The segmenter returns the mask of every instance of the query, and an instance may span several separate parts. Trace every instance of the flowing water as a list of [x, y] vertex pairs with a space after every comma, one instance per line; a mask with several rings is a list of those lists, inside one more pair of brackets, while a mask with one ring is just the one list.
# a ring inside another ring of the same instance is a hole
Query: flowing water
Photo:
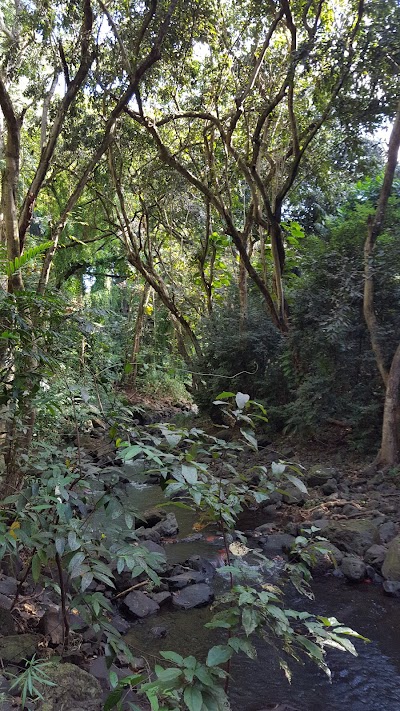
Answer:
[[[328, 660], [332, 673], [332, 682], [313, 665], [293, 665], [293, 678], [290, 686], [279, 668], [275, 653], [263, 642], [257, 642], [258, 659], [250, 660], [241, 654], [232, 661], [231, 705], [234, 711], [258, 711], [276, 703], [285, 701], [301, 711], [400, 711], [400, 601], [386, 597], [378, 587], [369, 584], [349, 585], [335, 578], [322, 578], [314, 581], [313, 588], [315, 600], [311, 602], [293, 592], [285, 601], [290, 608], [309, 609], [319, 614], [333, 616], [370, 639], [370, 643], [356, 641], [359, 657], [335, 651], [329, 652]], [[192, 654], [203, 660], [210, 646], [224, 641], [222, 632], [211, 632], [203, 627], [212, 614], [208, 607], [185, 611], [165, 610], [136, 624], [128, 634], [128, 640], [135, 654], [156, 658], [160, 650], [172, 649], [184, 654]], [[215, 560], [219, 543], [202, 539], [173, 543], [165, 546], [168, 559], [172, 562], [182, 562], [194, 553]], [[163, 502], [160, 487], [146, 485], [142, 477], [129, 486], [131, 502], [139, 512]], [[184, 538], [191, 534], [195, 518], [193, 512], [174, 508], [180, 527], [179, 537]], [[155, 639], [150, 628], [163, 624], [168, 635], [162, 639]], [[223, 586], [223, 578], [217, 575], [217, 579]]]

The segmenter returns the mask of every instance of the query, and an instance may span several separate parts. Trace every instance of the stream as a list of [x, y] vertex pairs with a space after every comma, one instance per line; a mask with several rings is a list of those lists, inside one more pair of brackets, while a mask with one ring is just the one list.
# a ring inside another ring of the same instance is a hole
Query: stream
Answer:
[[[233, 711], [263, 711], [278, 703], [286, 702], [300, 711], [362, 711], [400, 711], [400, 657], [399, 600], [385, 596], [379, 587], [366, 583], [352, 586], [339, 578], [317, 578], [313, 583], [314, 601], [309, 601], [294, 591], [286, 596], [286, 606], [335, 617], [371, 640], [368, 644], [356, 639], [358, 657], [332, 650], [328, 654], [328, 663], [332, 672], [332, 684], [325, 674], [310, 663], [303, 665], [292, 664], [293, 678], [290, 686], [279, 668], [276, 655], [264, 642], [257, 641], [258, 660], [251, 660], [243, 655], [236, 655], [232, 662], [231, 704]], [[183, 611], [164, 609], [156, 616], [149, 617], [136, 623], [127, 635], [127, 639], [135, 655], [148, 657], [151, 665], [159, 651], [171, 649], [184, 654], [192, 654], [202, 660], [212, 644], [224, 642], [220, 632], [207, 630], [203, 627], [213, 614], [208, 607]], [[204, 539], [165, 544], [167, 559], [172, 563], [185, 562], [193, 553], [214, 560], [222, 544]], [[142, 511], [163, 502], [163, 495], [159, 486], [146, 484], [146, 474], [138, 474], [127, 488], [134, 510]], [[172, 507], [180, 526], [178, 539], [192, 534], [195, 515], [192, 511]], [[156, 639], [150, 630], [160, 624], [168, 630], [165, 639]], [[216, 585], [223, 584], [222, 576], [216, 575]]]

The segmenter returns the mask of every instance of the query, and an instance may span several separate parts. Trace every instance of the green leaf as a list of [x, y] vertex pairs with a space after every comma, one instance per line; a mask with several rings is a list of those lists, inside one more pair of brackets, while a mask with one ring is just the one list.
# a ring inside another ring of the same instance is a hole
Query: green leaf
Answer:
[[247, 607], [242, 611], [242, 624], [244, 629], [247, 636], [249, 636], [254, 632], [257, 627], [258, 623], [258, 616], [255, 610]]
[[31, 567], [32, 571], [32, 575], [34, 582], [38, 581], [40, 577], [41, 567], [41, 563], [40, 558], [36, 552], [32, 559]]
[[109, 677], [110, 685], [114, 690], [117, 687], [119, 679], [117, 673], [113, 670], [112, 669], [109, 673]]
[[57, 553], [61, 556], [63, 555], [65, 548], [65, 538], [56, 538], [55, 541], [55, 546]]
[[82, 593], [89, 587], [93, 580], [93, 574], [89, 571], [83, 574], [81, 581], [81, 591]]
[[182, 674], [182, 670], [177, 668], [171, 668], [173, 667], [165, 669], [161, 669], [161, 671], [157, 671], [157, 678], [162, 682], [172, 682], [177, 680]]
[[183, 665], [183, 657], [177, 653], [172, 651], [160, 651], [160, 655], [165, 659], [169, 661], [171, 661], [179, 665]]
[[104, 704], [104, 711], [112, 711], [117, 705], [121, 699], [124, 692], [124, 688], [117, 688], [112, 691], [107, 698]]
[[232, 397], [235, 397], [235, 393], [226, 391], [223, 392], [216, 396], [216, 400], [221, 400], [228, 399]]
[[195, 687], [187, 686], [184, 692], [184, 700], [189, 710], [190, 711], [201, 711], [203, 704], [203, 697], [201, 691]]
[[208, 667], [212, 667], [220, 665], [228, 661], [231, 657], [233, 653], [233, 649], [227, 645], [218, 645], [211, 648], [208, 653], [206, 663]]
[[303, 481], [299, 479], [299, 478], [295, 476], [285, 472], [285, 477], [293, 484], [303, 493], [307, 493], [307, 488]]
[[245, 393], [238, 392], [235, 397], [236, 403], [238, 408], [242, 410], [250, 399], [250, 396], [247, 394], [243, 394]]
[[196, 467], [187, 465], [186, 464], [182, 464], [181, 471], [184, 478], [186, 482], [192, 485], [196, 483], [198, 479], [198, 475]]
[[242, 429], [240, 430], [246, 441], [251, 445], [254, 450], [258, 450], [258, 444], [256, 439], [252, 433], [251, 431]]

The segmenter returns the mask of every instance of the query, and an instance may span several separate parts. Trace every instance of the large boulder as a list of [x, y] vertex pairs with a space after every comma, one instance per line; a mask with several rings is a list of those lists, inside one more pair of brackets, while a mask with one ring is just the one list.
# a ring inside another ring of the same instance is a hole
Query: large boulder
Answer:
[[64, 664], [52, 665], [46, 668], [46, 673], [49, 679], [54, 685], [50, 686], [46, 685], [39, 685], [39, 690], [43, 698], [39, 703], [37, 707], [39, 711], [102, 711], [103, 707], [102, 698], [102, 689], [100, 683], [90, 674], [73, 664], [66, 663]]
[[306, 547], [305, 552], [309, 554], [311, 559], [311, 567], [313, 571], [313, 574], [323, 575], [336, 568], [339, 566], [343, 558], [343, 554], [334, 544], [329, 541], [321, 541], [317, 543], [311, 543]]
[[390, 544], [382, 566], [382, 573], [384, 577], [388, 580], [393, 581], [400, 581], [400, 534], [392, 540]]
[[372, 521], [365, 519], [347, 521], [336, 521], [332, 522], [324, 530], [324, 536], [337, 546], [338, 548], [347, 552], [362, 556], [373, 544], [380, 542], [378, 529]]

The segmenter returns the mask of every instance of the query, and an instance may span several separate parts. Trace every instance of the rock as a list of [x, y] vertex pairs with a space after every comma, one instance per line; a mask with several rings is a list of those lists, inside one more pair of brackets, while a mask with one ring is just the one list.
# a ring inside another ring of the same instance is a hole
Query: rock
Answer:
[[191, 585], [173, 594], [173, 605], [181, 609], [188, 609], [205, 606], [213, 599], [214, 595], [210, 587], [204, 583], [200, 583]]
[[123, 603], [130, 613], [139, 618], [143, 618], [156, 613], [160, 608], [156, 602], [141, 591], [133, 591], [126, 596]]
[[384, 577], [388, 580], [395, 581], [400, 581], [400, 534], [392, 540], [390, 544], [382, 566], [382, 573]]
[[392, 521], [388, 521], [379, 526], [379, 535], [381, 543], [385, 544], [389, 542], [395, 538], [398, 532], [398, 525]]
[[180, 574], [172, 576], [168, 579], [168, 583], [170, 587], [174, 590], [178, 590], [183, 588], [191, 584], [205, 582], [205, 578], [204, 574], [198, 571], [190, 570], [192, 571], [186, 571]]
[[105, 656], [100, 656], [91, 660], [89, 664], [89, 673], [94, 677], [100, 681], [106, 681], [107, 683], [105, 685], [108, 689], [108, 684], [109, 674], [111, 670], [118, 673], [119, 669], [113, 665], [108, 669]]
[[323, 465], [315, 465], [308, 470], [305, 475], [305, 479], [306, 485], [311, 487], [318, 486], [322, 486], [330, 480], [335, 479], [336, 482], [338, 472], [335, 469], [322, 466]]
[[111, 623], [114, 628], [121, 634], [126, 634], [131, 627], [131, 625], [120, 615], [121, 614], [115, 613], [111, 619]]
[[366, 519], [360, 519], [351, 521], [339, 521], [331, 522], [324, 530], [324, 536], [342, 550], [362, 556], [372, 545], [379, 542], [379, 533], [377, 527], [370, 521]]
[[166, 591], [160, 591], [162, 592], [153, 593], [150, 595], [153, 600], [160, 606], [168, 602], [172, 599], [172, 596], [170, 592]]
[[0, 638], [3, 637], [15, 634], [16, 630], [14, 619], [12, 615], [9, 610], [3, 609], [0, 608]]
[[162, 537], [171, 537], [176, 536], [179, 531], [178, 523], [176, 517], [174, 513], [168, 513], [165, 519], [161, 521], [154, 526], [152, 530], [159, 534]]
[[7, 576], [2, 577], [0, 580], [0, 594], [14, 599], [16, 595], [18, 586], [18, 582], [15, 578]]
[[188, 559], [187, 564], [189, 566], [194, 570], [196, 570], [202, 573], [206, 576], [206, 581], [212, 580], [215, 575], [215, 569], [209, 560], [198, 555], [193, 555]]
[[100, 683], [90, 674], [73, 664], [67, 663], [62, 664], [55, 664], [46, 668], [46, 674], [55, 686], [37, 685], [43, 699], [38, 703], [37, 710], [42, 711], [102, 711], [103, 707], [102, 698], [102, 689]]
[[152, 527], [166, 519], [167, 514], [163, 509], [153, 508], [147, 510], [141, 515], [141, 519], [145, 522], [146, 526]]
[[327, 482], [323, 484], [321, 488], [323, 493], [328, 496], [329, 495], [338, 491], [338, 485], [336, 479], [332, 478], [327, 481]]
[[366, 576], [366, 567], [364, 561], [360, 558], [356, 556], [352, 555], [348, 555], [343, 558], [341, 565], [341, 570], [346, 578], [352, 582], [359, 582], [363, 580]]
[[166, 627], [164, 626], [154, 626], [156, 627], [152, 627], [150, 631], [153, 638], [158, 639], [160, 639], [166, 637], [168, 632]]
[[39, 642], [42, 640], [41, 636], [36, 634], [28, 633], [27, 634], [11, 635], [0, 639], [0, 658], [4, 661], [18, 663], [22, 661], [23, 659], [31, 657], [37, 652]]
[[383, 589], [385, 592], [387, 594], [394, 597], [400, 597], [400, 582], [396, 581], [386, 580], [383, 583]]
[[295, 537], [289, 534], [285, 533], [279, 533], [268, 535], [266, 543], [262, 543], [263, 552], [267, 555], [273, 556], [274, 555], [289, 551], [295, 540]]
[[273, 532], [274, 528], [274, 524], [270, 522], [261, 525], [255, 528], [256, 533], [266, 534], [270, 534]]
[[[343, 557], [343, 553], [332, 543], [328, 541], [322, 541], [318, 543], [312, 543], [304, 550], [311, 555], [311, 566], [314, 574], [322, 575], [338, 567], [342, 561]], [[324, 551], [317, 549], [322, 547]]]
[[313, 527], [323, 530], [330, 524], [329, 520], [325, 518], [317, 518], [317, 519], [310, 521], [304, 521], [301, 526], [302, 529], [305, 529]]
[[384, 560], [386, 556], [387, 551], [387, 547], [379, 544], [375, 544], [365, 551], [364, 558], [365, 563], [372, 566], [380, 569]]
[[287, 504], [295, 504], [300, 505], [304, 503], [309, 498], [309, 494], [305, 492], [302, 492], [299, 488], [292, 484], [282, 483], [283, 495], [283, 502]]

